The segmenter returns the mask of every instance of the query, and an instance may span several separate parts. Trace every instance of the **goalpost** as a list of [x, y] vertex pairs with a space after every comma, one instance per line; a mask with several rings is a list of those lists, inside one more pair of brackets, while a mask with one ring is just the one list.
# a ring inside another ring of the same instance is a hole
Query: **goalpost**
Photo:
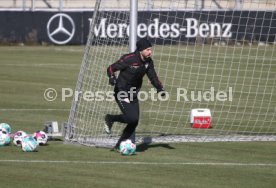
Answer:
[[[200, 142], [223, 141], [276, 141], [276, 55], [275, 51], [276, 15], [275, 11], [276, 3], [272, 1], [223, 1], [219, 6], [212, 1], [154, 0], [139, 0], [138, 9], [137, 38], [148, 38], [154, 45], [154, 51], [153, 58], [157, 72], [168, 94], [168, 98], [164, 100], [158, 98], [157, 94], [151, 94], [152, 88], [146, 76], [140, 97], [140, 120], [136, 132], [136, 142]], [[114, 146], [125, 125], [115, 123], [112, 129], [112, 135], [105, 135], [104, 130], [104, 114], [117, 114], [121, 113], [112, 96], [113, 87], [109, 86], [106, 71], [107, 67], [129, 51], [129, 28], [131, 24], [130, 13], [129, 9], [119, 10], [111, 10], [101, 7], [101, 1], [97, 0], [76, 88], [78, 95], [74, 97], [72, 104], [65, 137], [65, 142], [75, 142], [83, 145], [109, 147]], [[211, 128], [205, 129], [199, 129], [191, 126], [190, 115], [192, 109], [211, 109]], [[123, 7], [130, 7], [130, 1], [121, 1]]]

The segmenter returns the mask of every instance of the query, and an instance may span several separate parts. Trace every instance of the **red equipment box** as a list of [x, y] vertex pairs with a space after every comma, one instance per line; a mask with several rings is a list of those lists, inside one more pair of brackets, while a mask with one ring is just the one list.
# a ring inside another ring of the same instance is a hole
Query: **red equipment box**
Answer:
[[211, 117], [203, 116], [196, 116], [195, 118], [194, 116], [194, 121], [192, 125], [193, 128], [211, 128]]
[[205, 129], [207, 128], [211, 128], [211, 113], [209, 109], [192, 109], [191, 112], [190, 117], [190, 121], [192, 128], [201, 128]]

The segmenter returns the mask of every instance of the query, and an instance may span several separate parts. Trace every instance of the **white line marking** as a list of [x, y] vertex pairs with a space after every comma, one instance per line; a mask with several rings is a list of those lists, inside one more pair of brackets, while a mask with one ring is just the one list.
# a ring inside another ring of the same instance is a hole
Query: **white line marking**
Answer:
[[0, 109], [0, 111], [68, 111], [71, 109]]
[[[9, 109], [8, 108], [4, 109], [0, 109], [0, 111], [20, 111], [18, 112], [23, 111], [70, 111], [70, 109], [30, 109], [32, 108], [28, 109], [27, 108], [25, 109], [17, 109], [13, 108]], [[187, 113], [191, 111], [182, 111], [176, 110], [174, 111], [160, 110], [158, 112], [154, 110], [146, 110], [142, 112], [147, 113], [173, 113], [171, 112], [176, 113]], [[102, 112], [106, 112], [104, 109]], [[216, 112], [218, 112], [217, 110]]]
[[225, 163], [205, 162], [158, 162], [131, 162], [121, 161], [123, 162], [117, 161], [64, 161], [66, 160], [61, 161], [43, 160], [0, 160], [0, 163], [56, 163], [54, 164], [59, 163], [65, 164], [63, 163], [76, 164], [118, 164], [141, 165], [186, 165], [205, 166], [259, 166], [272, 167], [276, 167], [276, 164], [272, 163]]
[[84, 50], [84, 48], [77, 49], [73, 48], [54, 48], [55, 51], [59, 51], [72, 52], [83, 52]]
[[65, 67], [72, 66], [78, 66], [79, 68], [80, 64], [73, 64], [59, 63], [53, 64], [41, 63], [25, 64], [19, 64], [11, 63], [9, 64], [0, 64], [2, 66], [12, 66], [25, 67], [29, 66], [34, 67], [43, 67], [43, 66], [47, 67], [62, 66], [67, 66]]
[[[0, 109], [0, 111], [14, 111], [18, 112], [23, 111], [21, 112], [28, 111], [35, 111], [33, 112], [38, 111], [70, 111], [70, 109], [30, 109], [32, 108], [28, 109], [17, 109], [13, 108], [9, 109], [7, 108], [5, 109]], [[168, 113], [172, 113], [176, 114], [177, 113], [181, 113], [186, 114], [191, 112], [187, 110], [180, 111], [182, 110], [167, 111], [169, 110], [158, 110], [160, 111], [152, 110], [146, 110], [142, 112], [147, 113], [163, 113], [167, 114]], [[213, 112], [220, 113], [229, 113], [231, 112], [225, 111], [215, 111]], [[274, 113], [267, 113], [265, 114], [258, 114], [261, 115], [274, 115]], [[102, 112], [106, 112], [104, 109]], [[244, 113], [247, 114], [252, 115], [249, 113]]]

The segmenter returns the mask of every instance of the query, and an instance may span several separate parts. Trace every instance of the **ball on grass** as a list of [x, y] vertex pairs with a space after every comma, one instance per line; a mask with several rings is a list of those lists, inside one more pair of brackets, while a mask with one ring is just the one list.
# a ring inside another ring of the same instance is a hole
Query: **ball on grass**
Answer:
[[131, 155], [135, 154], [136, 150], [136, 145], [133, 143], [132, 142], [129, 138], [128, 140], [124, 140], [126, 141], [121, 142], [119, 149], [121, 154], [124, 155]]
[[36, 140], [32, 137], [30, 136], [26, 136], [28, 137], [24, 137], [22, 140], [21, 146], [23, 151], [26, 152], [32, 152], [37, 150], [38, 144]]

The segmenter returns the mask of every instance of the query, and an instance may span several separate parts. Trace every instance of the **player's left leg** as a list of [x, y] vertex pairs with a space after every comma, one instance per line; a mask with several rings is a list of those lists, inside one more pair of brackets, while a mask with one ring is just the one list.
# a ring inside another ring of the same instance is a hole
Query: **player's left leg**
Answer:
[[124, 115], [123, 116], [125, 123], [127, 123], [127, 125], [123, 131], [122, 135], [121, 136], [117, 142], [115, 146], [115, 148], [118, 148], [120, 144], [123, 140], [129, 139], [134, 132], [139, 122], [139, 104], [138, 100], [128, 103], [124, 101], [120, 101], [123, 108]]

